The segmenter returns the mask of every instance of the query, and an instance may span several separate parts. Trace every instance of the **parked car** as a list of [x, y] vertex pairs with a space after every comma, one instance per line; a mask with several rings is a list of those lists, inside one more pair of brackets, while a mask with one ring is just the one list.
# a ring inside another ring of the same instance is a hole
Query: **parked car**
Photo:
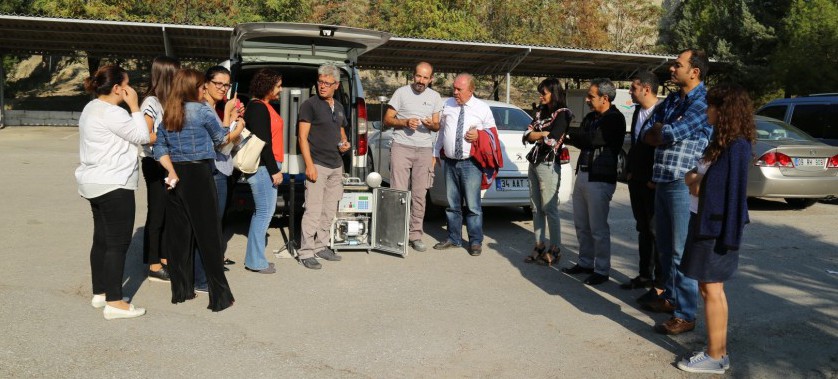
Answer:
[[765, 116], [780, 120], [795, 126], [809, 135], [833, 146], [838, 146], [838, 92], [829, 94], [817, 94], [793, 98], [777, 99], [770, 102], [760, 108], [756, 113], [761, 116]]
[[[334, 63], [341, 71], [340, 84], [334, 98], [342, 103], [348, 123], [346, 133], [352, 146], [351, 151], [344, 155], [344, 169], [349, 175], [365, 178], [367, 165], [367, 120], [363, 89], [356, 65], [358, 56], [383, 44], [391, 37], [388, 33], [340, 26], [290, 23], [242, 23], [234, 28], [231, 38], [230, 59], [222, 64], [231, 69], [231, 78], [242, 101], [246, 103], [249, 98], [249, 83], [256, 71], [261, 68], [272, 68], [283, 75], [283, 87], [278, 101], [271, 103], [284, 120], [285, 159], [282, 169], [285, 177], [279, 189], [280, 195], [277, 201], [278, 210], [288, 203], [288, 190], [291, 176], [295, 179], [298, 206], [302, 204], [305, 166], [297, 145], [297, 121], [299, 106], [311, 96], [316, 96], [317, 69], [323, 63]], [[230, 205], [233, 209], [252, 209], [252, 198], [249, 187], [244, 178], [240, 178], [233, 192], [233, 199]]]
[[[525, 157], [532, 145], [524, 145], [520, 139], [533, 119], [525, 111], [513, 105], [494, 101], [486, 101], [490, 107], [496, 122], [504, 158], [504, 163], [493, 186], [487, 190], [481, 192], [483, 206], [519, 206], [529, 210], [530, 204], [529, 197], [528, 162]], [[374, 122], [369, 141], [369, 149], [372, 160], [368, 160], [370, 170], [379, 172], [386, 183], [390, 182], [390, 147], [392, 143], [392, 128], [386, 128], [381, 133], [381, 122]], [[564, 146], [561, 157], [561, 180], [559, 194], [560, 203], [569, 202], [573, 185], [574, 173], [569, 163], [570, 157], [568, 150]], [[443, 169], [439, 164], [435, 169], [435, 177], [433, 185], [429, 192], [429, 199], [432, 204], [448, 207]]]
[[819, 200], [828, 197], [838, 195], [838, 148], [821, 142], [799, 129], [782, 121], [767, 117], [756, 116], [757, 141], [754, 147], [754, 160], [749, 169], [747, 193], [749, 197], [760, 197], [783, 198], [791, 206], [798, 209], [809, 207]]

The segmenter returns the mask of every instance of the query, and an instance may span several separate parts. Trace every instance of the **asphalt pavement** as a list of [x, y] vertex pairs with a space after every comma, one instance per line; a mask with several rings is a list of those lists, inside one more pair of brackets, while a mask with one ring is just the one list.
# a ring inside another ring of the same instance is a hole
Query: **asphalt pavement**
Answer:
[[[0, 131], [0, 173], [0, 256], [0, 377], [112, 377], [455, 378], [463, 377], [536, 378], [676, 378], [698, 376], [679, 371], [673, 364], [681, 356], [705, 346], [704, 321], [700, 312], [697, 330], [676, 337], [654, 334], [652, 326], [668, 317], [640, 310], [634, 300], [643, 290], [624, 291], [617, 286], [637, 274], [636, 235], [625, 184], [618, 184], [611, 206], [612, 274], [609, 282], [592, 288], [554, 268], [523, 263], [532, 246], [531, 220], [518, 208], [485, 208], [483, 255], [473, 258], [464, 250], [412, 252], [406, 257], [361, 251], [343, 252], [342, 262], [324, 262], [322, 271], [307, 270], [291, 259], [269, 258], [279, 270], [275, 275], [254, 274], [243, 269], [248, 217], [240, 215], [230, 218], [227, 257], [238, 262], [227, 275], [237, 302], [219, 314], [208, 311], [206, 294], [182, 304], [171, 304], [168, 284], [147, 281], [141, 261], [142, 227], [145, 220], [145, 193], [142, 182], [136, 196], [135, 234], [126, 265], [125, 290], [134, 304], [148, 309], [146, 316], [130, 320], [104, 321], [101, 311], [91, 307], [89, 254], [93, 223], [88, 202], [78, 195], [73, 172], [78, 163], [78, 134], [75, 128], [10, 127]], [[838, 378], [838, 205], [819, 203], [803, 211], [792, 210], [779, 200], [751, 200], [751, 223], [746, 229], [739, 271], [726, 285], [730, 314], [728, 345], [732, 367], [725, 376], [749, 378]], [[570, 203], [561, 205], [563, 251], [561, 267], [575, 263], [577, 247]], [[429, 247], [446, 236], [442, 216], [427, 218], [425, 242]], [[269, 251], [282, 245], [279, 219], [270, 230]]]

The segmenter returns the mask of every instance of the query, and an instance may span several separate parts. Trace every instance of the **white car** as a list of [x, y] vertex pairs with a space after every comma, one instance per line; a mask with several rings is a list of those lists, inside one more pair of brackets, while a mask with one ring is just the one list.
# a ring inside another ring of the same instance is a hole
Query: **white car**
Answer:
[[[533, 145], [524, 145], [521, 139], [532, 119], [527, 113], [514, 105], [493, 101], [486, 101], [490, 107], [496, 122], [504, 160], [503, 167], [499, 172], [496, 180], [492, 187], [481, 192], [483, 206], [519, 206], [529, 210], [531, 205], [529, 197], [528, 162], [525, 157]], [[387, 128], [381, 133], [381, 122], [372, 122], [373, 127], [369, 139], [369, 152], [372, 158], [367, 160], [369, 170], [379, 172], [386, 183], [390, 182], [390, 146], [392, 142], [392, 128]], [[567, 148], [563, 147], [561, 157], [561, 180], [559, 192], [560, 205], [570, 201], [574, 174], [569, 162], [570, 156]], [[429, 192], [429, 197], [432, 204], [448, 207], [444, 172], [439, 164], [435, 170], [435, 177], [433, 185]]]

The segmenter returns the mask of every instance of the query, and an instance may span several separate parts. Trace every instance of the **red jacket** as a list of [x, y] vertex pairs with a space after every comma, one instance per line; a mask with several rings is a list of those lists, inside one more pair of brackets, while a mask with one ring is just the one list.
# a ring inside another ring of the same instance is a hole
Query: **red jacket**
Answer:
[[503, 158], [501, 148], [501, 144], [498, 136], [496, 126], [485, 130], [478, 130], [478, 137], [476, 141], [472, 143], [470, 154], [482, 169], [483, 173], [483, 177], [481, 185], [481, 189], [485, 190], [491, 186], [497, 175], [499, 169], [503, 167]]

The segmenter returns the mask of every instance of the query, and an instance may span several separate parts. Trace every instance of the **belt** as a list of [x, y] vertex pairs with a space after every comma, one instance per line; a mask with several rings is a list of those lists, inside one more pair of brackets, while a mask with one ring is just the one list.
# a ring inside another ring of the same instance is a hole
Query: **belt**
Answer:
[[174, 164], [203, 164], [208, 163], [211, 161], [207, 159], [205, 160], [191, 160], [183, 161], [171, 162]]

